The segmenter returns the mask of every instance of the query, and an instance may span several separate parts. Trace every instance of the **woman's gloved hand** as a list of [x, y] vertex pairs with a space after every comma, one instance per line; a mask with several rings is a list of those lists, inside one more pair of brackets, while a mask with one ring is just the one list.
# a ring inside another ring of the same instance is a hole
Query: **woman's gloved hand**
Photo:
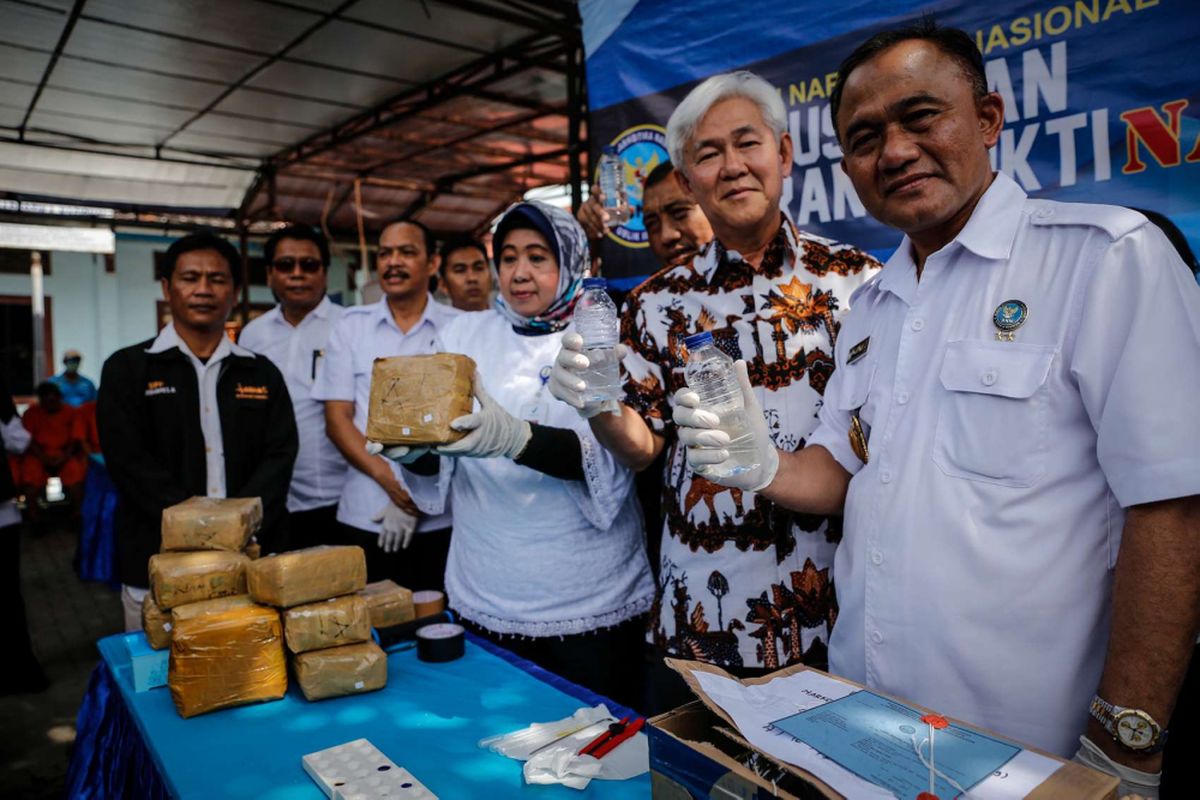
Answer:
[[[555, 360], [549, 381], [549, 390], [554, 397], [575, 408], [581, 417], [589, 419], [604, 411], [620, 413], [619, 406], [614, 403], [586, 403], [583, 397], [588, 385], [580, 373], [589, 366], [589, 360], [583, 350], [583, 339], [577, 332], [569, 332], [562, 338], [562, 346]], [[618, 360], [623, 359], [627, 351], [624, 344], [616, 344], [615, 355]]]
[[450, 426], [455, 430], [468, 432], [464, 438], [456, 442], [435, 448], [434, 452], [442, 456], [483, 458], [502, 457], [514, 459], [524, 451], [532, 435], [530, 423], [512, 416], [490, 396], [483, 387], [480, 374], [476, 371], [473, 381], [474, 394], [479, 403], [479, 410], [451, 421]]
[[373, 518], [374, 522], [382, 524], [378, 540], [379, 547], [386, 553], [393, 553], [408, 547], [415, 532], [418, 520], [416, 516], [409, 514], [389, 501]]

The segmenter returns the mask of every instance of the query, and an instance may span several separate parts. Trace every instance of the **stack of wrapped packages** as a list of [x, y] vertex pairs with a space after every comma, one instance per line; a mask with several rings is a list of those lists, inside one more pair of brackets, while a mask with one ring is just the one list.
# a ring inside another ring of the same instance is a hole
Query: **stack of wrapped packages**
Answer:
[[253, 601], [282, 609], [284, 639], [293, 656], [292, 662], [295, 676], [306, 699], [310, 701], [362, 693], [384, 688], [387, 677], [386, 655], [371, 638], [371, 615], [368, 601], [358, 593], [366, 587], [366, 559], [361, 548], [354, 546], [322, 546], [265, 557], [253, 562], [247, 570], [247, 588]]
[[167, 681], [178, 712], [186, 717], [229, 706], [281, 698], [287, 691], [287, 678], [279, 614], [274, 609], [255, 604], [246, 593], [251, 538], [262, 523], [262, 506], [259, 498], [193, 498], [163, 511], [162, 551], [149, 560], [151, 591], [143, 605], [143, 624], [152, 648], [171, 648]]

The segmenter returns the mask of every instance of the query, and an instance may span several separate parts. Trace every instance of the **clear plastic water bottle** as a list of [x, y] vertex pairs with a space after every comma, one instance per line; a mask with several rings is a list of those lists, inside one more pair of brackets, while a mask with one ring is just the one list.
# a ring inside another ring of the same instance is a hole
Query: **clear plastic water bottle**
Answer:
[[629, 221], [632, 216], [632, 210], [628, 202], [623, 171], [624, 166], [614, 145], [608, 145], [603, 148], [599, 164], [600, 187], [604, 197], [604, 210], [609, 214], [609, 225], [618, 225]]
[[684, 342], [688, 352], [685, 375], [688, 386], [699, 395], [702, 408], [718, 415], [720, 419], [719, 429], [727, 433], [730, 439], [728, 447], [729, 458], [724, 462], [711, 468], [711, 474], [720, 477], [736, 475], [756, 468], [760, 465], [747, 417], [740, 386], [733, 368], [733, 359], [715, 346], [711, 332], [704, 332], [687, 337]]
[[606, 281], [602, 278], [585, 278], [583, 282], [583, 292], [574, 311], [574, 329], [583, 339], [584, 355], [589, 359], [589, 366], [579, 373], [587, 385], [584, 394], [584, 400], [587, 407], [615, 412], [619, 410], [619, 400], [622, 395], [618, 359], [614, 350], [619, 340], [619, 316], [616, 306], [606, 291]]

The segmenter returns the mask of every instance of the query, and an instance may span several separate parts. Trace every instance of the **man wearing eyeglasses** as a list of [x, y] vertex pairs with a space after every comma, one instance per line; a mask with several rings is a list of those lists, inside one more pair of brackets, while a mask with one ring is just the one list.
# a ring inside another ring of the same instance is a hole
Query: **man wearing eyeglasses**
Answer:
[[265, 244], [264, 253], [268, 266], [268, 284], [279, 302], [273, 309], [247, 324], [240, 337], [239, 344], [270, 359], [284, 375], [292, 401], [299, 438], [299, 449], [288, 494], [289, 530], [288, 546], [293, 549], [334, 543], [337, 507], [346, 480], [347, 463], [325, 433], [324, 404], [311, 397], [312, 388], [322, 367], [328, 338], [344, 310], [328, 298], [326, 291], [330, 257], [328, 241], [323, 234], [307, 226], [295, 225], [276, 231]]

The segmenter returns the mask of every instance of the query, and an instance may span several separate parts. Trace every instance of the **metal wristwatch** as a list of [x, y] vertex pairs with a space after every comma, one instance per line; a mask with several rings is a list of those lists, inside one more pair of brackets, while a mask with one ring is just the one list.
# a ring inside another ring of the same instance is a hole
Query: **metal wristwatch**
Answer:
[[1165, 746], [1168, 734], [1154, 719], [1150, 714], [1142, 710], [1115, 706], [1096, 694], [1090, 704], [1090, 713], [1122, 747], [1135, 752], [1148, 755], [1160, 752]]

